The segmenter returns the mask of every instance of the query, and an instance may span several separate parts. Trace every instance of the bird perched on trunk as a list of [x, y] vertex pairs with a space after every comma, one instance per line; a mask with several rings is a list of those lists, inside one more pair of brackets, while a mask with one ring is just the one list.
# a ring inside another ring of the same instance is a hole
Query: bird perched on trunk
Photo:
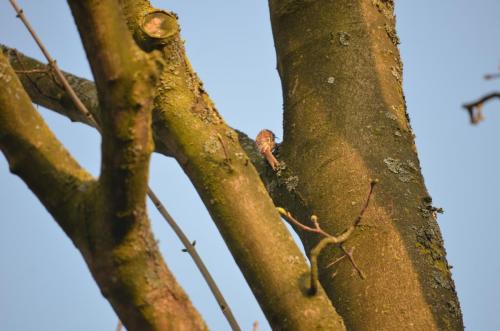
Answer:
[[259, 133], [255, 139], [257, 147], [259, 151], [266, 159], [269, 164], [274, 171], [278, 168], [279, 162], [276, 158], [272, 153], [276, 145], [275, 140], [275, 136], [273, 132], [266, 129], [262, 129]]

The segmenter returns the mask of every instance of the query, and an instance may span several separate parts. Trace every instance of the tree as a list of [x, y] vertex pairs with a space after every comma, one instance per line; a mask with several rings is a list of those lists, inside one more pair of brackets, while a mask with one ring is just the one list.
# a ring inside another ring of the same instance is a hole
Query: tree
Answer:
[[[240, 134], [240, 141], [247, 149], [246, 154], [241, 151], [234, 133], [223, 122], [186, 61], [177, 34], [164, 45], [163, 69], [152, 67], [151, 51], [139, 56], [138, 63], [116, 64], [105, 55], [137, 51], [132, 41], [123, 49], [114, 49], [106, 34], [120, 26], [121, 16], [92, 7], [72, 5], [93, 68], [101, 107], [90, 108], [103, 130], [103, 172], [98, 183], [85, 174], [65, 155], [28, 159], [32, 139], [43, 139], [49, 147], [57, 141], [46, 132], [38, 137], [31, 137], [32, 130], [17, 131], [20, 126], [11, 125], [18, 117], [16, 97], [5, 100], [3, 124], [2, 149], [12, 164], [19, 158], [18, 168], [12, 166], [39, 196], [60, 223], [73, 212], [51, 205], [61, 192], [45, 192], [46, 182], [36, 184], [41, 180], [33, 166], [38, 170], [57, 164], [67, 164], [68, 178], [62, 180], [54, 174], [51, 188], [69, 189], [76, 199], [71, 205], [86, 199], [65, 184], [69, 178], [76, 188], [88, 182], [90, 191], [109, 190], [95, 196], [105, 200], [92, 209], [82, 202], [82, 206], [108, 227], [101, 229], [91, 225], [88, 237], [79, 239], [83, 230], [73, 229], [81, 223], [73, 220], [61, 225], [82, 252], [104, 293], [128, 326], [168, 323], [149, 319], [149, 311], [132, 314], [134, 303], [123, 295], [143, 284], [133, 283], [140, 277], [130, 277], [130, 283], [108, 284], [114, 271], [108, 256], [94, 256], [93, 243], [84, 241], [89, 237], [99, 244], [97, 251], [121, 253], [122, 236], [128, 237], [136, 224], [148, 225], [143, 213], [129, 213], [130, 210], [144, 210], [145, 174], [150, 143], [147, 134], [131, 137], [127, 130], [131, 123], [139, 123], [136, 132], [147, 132], [149, 95], [151, 77], [160, 75], [153, 118], [156, 151], [176, 157], [197, 188], [273, 326], [300, 329], [324, 323], [341, 323], [322, 292], [309, 297], [296, 282], [307, 270], [301, 258], [293, 258], [283, 265], [283, 257], [298, 256], [295, 247], [289, 243], [272, 204], [245, 155], [254, 162], [275, 202], [305, 222], [314, 214], [318, 216], [322, 227], [331, 233], [341, 233], [358, 214], [371, 178], [380, 177], [380, 183], [362, 226], [346, 244], [356, 248], [355, 258], [367, 278], [362, 282], [352, 277], [352, 264], [340, 263], [334, 280], [325, 265], [336, 258], [337, 250], [325, 250], [319, 261], [320, 282], [347, 325], [355, 329], [387, 327], [396, 329], [413, 324], [416, 329], [460, 329], [461, 318], [430, 199], [424, 187], [414, 149], [412, 134], [406, 119], [401, 84], [401, 73], [391, 1], [357, 3], [331, 2], [322, 5], [306, 2], [270, 3], [278, 60], [278, 68], [283, 82], [285, 103], [285, 135], [277, 157], [287, 165], [274, 174], [262, 161], [252, 144]], [[128, 21], [138, 44], [148, 51], [157, 47], [141, 34], [136, 24], [145, 12], [135, 12], [143, 2], [124, 2]], [[315, 234], [298, 230], [308, 253], [320, 239]], [[278, 304], [268, 300], [272, 292], [284, 290], [284, 284], [291, 286], [285, 290], [296, 299], [286, 298]], [[138, 111], [119, 112], [129, 120], [123, 127], [107, 112], [137, 107]], [[108, 71], [131, 68], [124, 76], [110, 82]], [[190, 314], [189, 321], [197, 320], [195, 311], [182, 302], [180, 311]], [[141, 175], [134, 181], [135, 171], [122, 171], [122, 157]], [[144, 148], [134, 148], [131, 161], [125, 144], [143, 144]], [[58, 110], [70, 116], [71, 106], [60, 102]], [[115, 192], [121, 184], [125, 194], [120, 205]], [[279, 283], [280, 289], [262, 285], [262, 272], [271, 285]], [[141, 91], [129, 93], [131, 76]], [[105, 32], [97, 33], [99, 26], [96, 22], [110, 24]], [[230, 205], [237, 194], [246, 204]], [[138, 80], [145, 67], [150, 67], [151, 74]], [[108, 222], [118, 214], [126, 222]], [[126, 62], [137, 58], [129, 54], [121, 59]], [[167, 282], [168, 273], [162, 265], [163, 280]], [[105, 258], [94, 267], [93, 258]], [[164, 309], [163, 305], [152, 305], [149, 309]], [[122, 26], [117, 35], [127, 36]], [[296, 312], [307, 313], [308, 321]], [[23, 108], [30, 108], [25, 98]], [[85, 117], [72, 117], [85, 122]], [[128, 100], [130, 94], [139, 99]], [[352, 26], [347, 22], [362, 22]], [[123, 135], [124, 141], [114, 141]], [[174, 313], [181, 321], [183, 315]], [[74, 217], [83, 217], [79, 211]], [[285, 317], [291, 324], [284, 324]]]

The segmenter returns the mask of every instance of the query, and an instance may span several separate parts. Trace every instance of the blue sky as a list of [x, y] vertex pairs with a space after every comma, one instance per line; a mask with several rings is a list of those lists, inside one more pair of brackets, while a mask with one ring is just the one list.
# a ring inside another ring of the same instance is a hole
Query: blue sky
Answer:
[[[494, 101], [484, 107], [486, 121], [475, 127], [471, 127], [461, 104], [500, 87], [500, 81], [483, 81], [482, 75], [499, 70], [500, 48], [498, 41], [500, 2], [493, 0], [468, 1], [464, 0], [418, 1], [399, 1], [397, 5], [398, 31], [402, 43], [400, 48], [404, 64], [404, 88], [426, 183], [435, 204], [446, 209], [439, 219], [460, 299], [466, 326], [470, 330], [500, 330], [499, 304], [500, 242], [500, 222], [496, 206], [499, 202], [500, 174], [500, 102]], [[0, 330], [13, 331], [48, 330], [114, 330], [117, 317], [101, 295], [78, 252], [22, 181], [10, 174], [4, 156], [0, 157]], [[282, 104], [280, 84], [275, 67], [275, 56], [266, 1], [217, 0], [204, 2], [172, 0], [153, 2], [178, 12], [189, 57], [218, 108], [229, 124], [254, 136], [263, 128], [270, 128], [281, 137], [281, 116]], [[191, 238], [197, 240], [197, 248], [213, 273], [242, 327], [249, 331], [254, 320], [259, 320], [262, 331], [269, 328], [257, 304], [192, 186], [174, 161], [155, 154], [151, 169], [151, 185]], [[66, 3], [54, 0], [34, 1], [18, 1], [62, 69], [90, 78], [88, 64]], [[181, 252], [182, 246], [151, 205], [149, 209], [155, 233], [167, 263], [213, 330], [230, 330], [188, 255]], [[81, 164], [97, 175], [99, 167], [99, 136], [90, 129], [40, 108], [50, 126]], [[5, 0], [0, 2], [0, 42], [16, 48], [42, 60], [41, 55]]]

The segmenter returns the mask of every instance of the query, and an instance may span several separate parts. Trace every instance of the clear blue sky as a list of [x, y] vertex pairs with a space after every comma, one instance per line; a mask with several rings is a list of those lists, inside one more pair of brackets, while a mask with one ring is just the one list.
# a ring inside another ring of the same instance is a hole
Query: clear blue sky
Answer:
[[[500, 4], [498, 0], [469, 1], [465, 0], [416, 1], [399, 1], [397, 6], [398, 28], [404, 65], [404, 87], [426, 182], [435, 204], [446, 210], [439, 218], [463, 311], [466, 327], [470, 330], [500, 330], [500, 287], [499, 283], [500, 265], [500, 222], [498, 210], [500, 181], [500, 102], [496, 101], [484, 107], [486, 121], [473, 128], [459, 105], [493, 90], [500, 90], [500, 81], [482, 81], [482, 74], [497, 71], [500, 63], [500, 44], [498, 40]], [[10, 174], [4, 156], [0, 156], [0, 330], [13, 331], [114, 330], [116, 318], [108, 303], [103, 299], [78, 252], [22, 181]], [[160, 7], [168, 6], [179, 14], [189, 56], [194, 66], [227, 122], [253, 136], [262, 128], [268, 128], [281, 135], [281, 95], [266, 1], [189, 1], [173, 0], [154, 2]], [[175, 162], [155, 155], [152, 166], [151, 184], [190, 237], [197, 240], [197, 247], [222, 289], [243, 328], [249, 331], [254, 320], [259, 320], [262, 331], [269, 328], [253, 296], [245, 283], [196, 193]], [[38, 1], [18, 1], [61, 67], [76, 74], [90, 78], [90, 72], [72, 19], [65, 2], [52, 0]], [[188, 256], [181, 252], [181, 245], [150, 205], [151, 219], [165, 259], [211, 328], [216, 331], [229, 329], [204, 283]], [[40, 108], [48, 123], [80, 163], [96, 175], [99, 168], [99, 137], [94, 131]], [[0, 41], [42, 60], [41, 55], [11, 10], [7, 0], [0, 1]]]

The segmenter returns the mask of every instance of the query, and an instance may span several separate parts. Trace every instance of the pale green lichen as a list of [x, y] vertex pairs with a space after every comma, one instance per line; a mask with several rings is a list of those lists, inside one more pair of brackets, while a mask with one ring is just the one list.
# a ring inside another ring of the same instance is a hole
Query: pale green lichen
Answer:
[[409, 160], [406, 161], [406, 162], [408, 166], [416, 172], [420, 171], [419, 170], [418, 168], [413, 161]]
[[284, 186], [288, 192], [296, 192], [299, 182], [299, 177], [292, 172], [287, 166], [285, 162], [280, 162], [278, 165], [275, 173], [278, 180], [277, 181], [277, 185], [282, 186]]
[[404, 107], [402, 106], [398, 106], [392, 105], [391, 108], [396, 114], [404, 111]]
[[238, 137], [234, 130], [230, 129], [229, 128], [226, 132], [226, 138], [227, 136], [230, 140], [234, 141], [237, 141], [238, 139]]
[[204, 123], [209, 124], [218, 124], [221, 122], [220, 118], [217, 113], [217, 112], [212, 109], [205, 103], [201, 97], [200, 97], [194, 105], [193, 105], [192, 109], [193, 113], [197, 115]]
[[8, 74], [9, 66], [5, 63], [0, 63], [0, 80], [2, 80], [8, 83], [12, 80], [12, 76]]
[[399, 45], [400, 44], [400, 40], [393, 25], [391, 24], [385, 24], [384, 28], [389, 38], [394, 45], [395, 46]]
[[447, 302], [447, 308], [449, 312], [456, 316], [460, 315], [460, 309], [458, 307], [457, 303], [454, 303], [456, 302], [450, 300], [450, 301]]
[[290, 176], [284, 180], [286, 188], [290, 192], [295, 190], [297, 188], [299, 181], [299, 180], [298, 176]]
[[[422, 199], [422, 203], [421, 204], [418, 208], [420, 215], [424, 218], [434, 217], [434, 219], [437, 215], [437, 213], [442, 213], [444, 212], [443, 208], [433, 206], [432, 203], [432, 198], [430, 197], [426, 197]], [[415, 169], [417, 169], [416, 166]]]
[[332, 45], [349, 46], [351, 40], [351, 36], [348, 32], [341, 31], [336, 33], [331, 31], [330, 36], [330, 42]]
[[348, 46], [350, 43], [351, 37], [349, 33], [345, 32], [341, 31], [343, 32], [338, 32], [338, 40], [340, 44], [340, 45], [344, 46]]
[[400, 68], [395, 66], [391, 66], [391, 74], [395, 77], [398, 82], [401, 82], [402, 77], [402, 73]]
[[394, 1], [392, 0], [372, 0], [372, 4], [376, 7], [378, 11], [388, 19], [390, 20], [394, 20], [394, 13], [393, 15], [394, 9]]
[[412, 161], [402, 162], [401, 160], [388, 157], [383, 160], [383, 161], [387, 167], [392, 173], [397, 174], [398, 179], [403, 182], [409, 182], [415, 178], [411, 172], [414, 169], [407, 163]]
[[431, 286], [435, 288], [440, 287], [447, 289], [451, 289], [452, 287], [448, 278], [439, 271], [435, 270], [433, 270], [432, 275], [432, 277], [434, 281], [434, 285]]
[[203, 151], [207, 154], [214, 154], [221, 149], [221, 145], [218, 138], [213, 136], [206, 141], [205, 142], [203, 146]]
[[290, 255], [286, 257], [285, 262], [289, 264], [299, 264], [304, 260], [299, 257], [299, 256], [294, 255]]
[[385, 111], [385, 116], [390, 119], [394, 121], [397, 121], [398, 117], [393, 113], [388, 111], [386, 113]]

